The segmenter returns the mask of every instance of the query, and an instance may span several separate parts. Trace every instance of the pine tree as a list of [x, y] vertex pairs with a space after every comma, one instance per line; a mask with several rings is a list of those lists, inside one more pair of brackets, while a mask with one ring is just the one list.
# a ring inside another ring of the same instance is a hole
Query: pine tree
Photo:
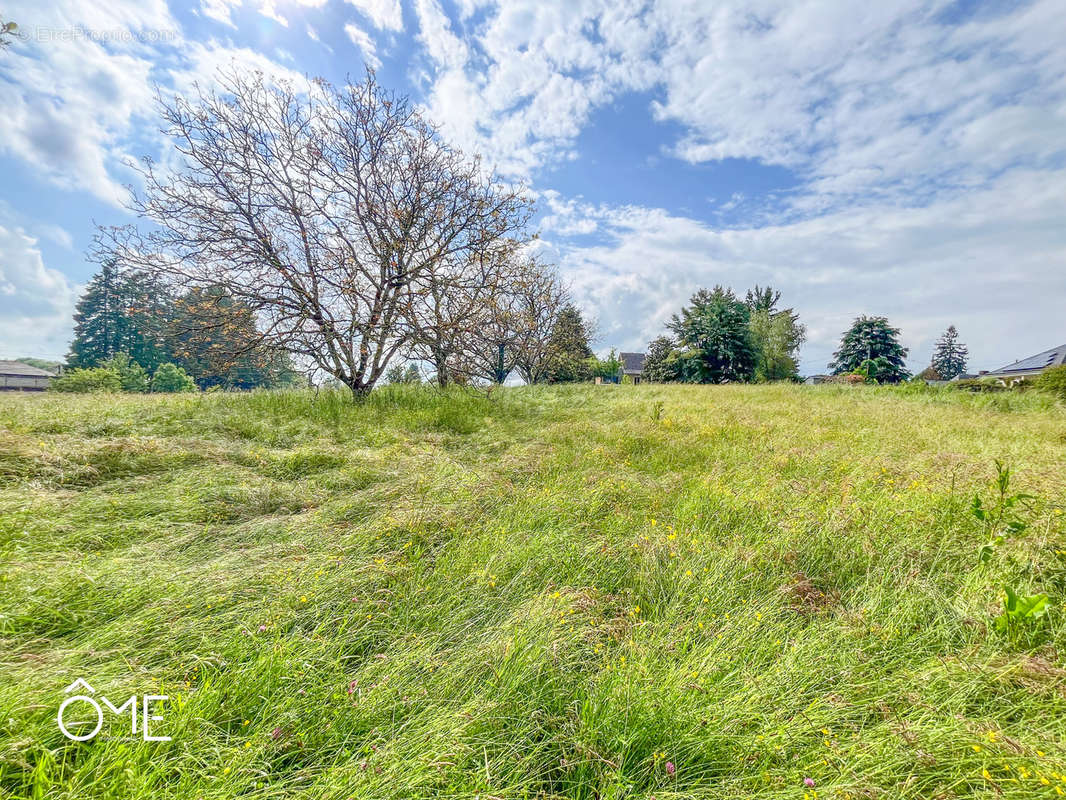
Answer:
[[118, 284], [118, 269], [113, 261], [105, 261], [101, 266], [100, 272], [92, 278], [78, 302], [74, 315], [74, 337], [67, 360], [70, 368], [91, 368], [116, 355], [120, 350], [120, 333], [123, 323], [120, 312], [121, 302]]
[[890, 326], [886, 318], [861, 316], [855, 320], [852, 326], [842, 337], [840, 349], [834, 353], [834, 360], [828, 364], [834, 375], [861, 371], [880, 382], [897, 382], [910, 376], [903, 363], [908, 351], [898, 343], [899, 330]]
[[967, 364], [968, 350], [966, 346], [958, 341], [958, 333], [954, 325], [950, 325], [941, 338], [937, 341], [932, 359], [932, 366], [943, 380], [950, 380], [966, 371]]
[[549, 342], [549, 347], [552, 354], [546, 377], [548, 382], [555, 383], [590, 380], [591, 372], [587, 362], [592, 355], [589, 340], [588, 328], [578, 309], [572, 305], [567, 305], [559, 313], [555, 321]]

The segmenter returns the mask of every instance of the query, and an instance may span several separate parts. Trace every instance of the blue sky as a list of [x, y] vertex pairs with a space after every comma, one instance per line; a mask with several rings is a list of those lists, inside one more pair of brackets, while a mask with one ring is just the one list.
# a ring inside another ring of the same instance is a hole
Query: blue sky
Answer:
[[742, 292], [756, 283], [776, 285], [810, 329], [801, 364], [805, 373], [822, 372], [841, 333], [856, 314], [884, 314], [901, 329], [913, 369], [925, 366], [938, 333], [953, 322], [970, 347], [972, 368], [990, 368], [1066, 342], [1066, 54], [1066, 18], [1058, 2], [677, 2], [418, 0], [116, 0], [107, 2], [6, 2], [3, 13], [26, 34], [0, 57], [0, 356], [62, 357], [69, 341], [71, 308], [94, 268], [83, 257], [95, 225], [129, 222], [122, 205], [130, 157], [171, 158], [152, 113], [153, 88], [180, 92], [232, 62], [296, 80], [317, 75], [338, 82], [372, 64], [382, 82], [413, 97], [451, 142], [525, 184], [538, 201], [539, 248], [559, 265], [584, 310], [598, 320], [599, 348], [641, 349], [697, 288], [722, 283]]

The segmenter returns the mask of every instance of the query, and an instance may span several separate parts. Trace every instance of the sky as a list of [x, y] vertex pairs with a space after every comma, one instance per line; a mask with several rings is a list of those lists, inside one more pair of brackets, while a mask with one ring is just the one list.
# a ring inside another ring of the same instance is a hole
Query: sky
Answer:
[[557, 263], [582, 310], [597, 321], [597, 349], [642, 350], [700, 287], [773, 285], [808, 327], [800, 372], [823, 373], [843, 332], [857, 315], [884, 315], [898, 328], [915, 372], [928, 364], [935, 340], [952, 323], [969, 348], [971, 370], [990, 369], [1066, 342], [1066, 29], [1062, 1], [842, 2], [547, 0], [106, 0], [7, 0], [0, 15], [19, 24], [24, 37], [0, 53], [0, 357], [63, 358], [70, 343], [73, 305], [96, 268], [85, 256], [96, 225], [132, 222], [123, 204], [137, 176], [128, 163], [145, 156], [171, 163], [153, 105], [156, 91], [187, 91], [232, 63], [295, 80], [320, 76], [338, 84], [372, 66], [383, 84], [413, 98], [449, 142], [527, 188], [537, 202], [540, 255]]

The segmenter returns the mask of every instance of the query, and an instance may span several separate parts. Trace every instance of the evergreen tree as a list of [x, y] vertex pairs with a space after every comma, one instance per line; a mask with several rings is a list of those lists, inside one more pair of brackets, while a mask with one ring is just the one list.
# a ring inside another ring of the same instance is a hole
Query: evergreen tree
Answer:
[[756, 358], [756, 352], [750, 328], [750, 308], [730, 290], [717, 286], [711, 291], [700, 289], [690, 300], [691, 306], [682, 309], [680, 317], [675, 314], [668, 326], [676, 335], [680, 344], [686, 348], [679, 356], [680, 377], [684, 382], [717, 383], [728, 381], [749, 381], [753, 376]]
[[661, 383], [676, 381], [679, 376], [674, 341], [667, 336], [661, 336], [651, 342], [648, 346], [642, 370], [642, 379], [650, 382]]
[[74, 337], [67, 360], [71, 368], [91, 368], [114, 356], [120, 349], [121, 330], [123, 325], [121, 310], [122, 305], [117, 268], [114, 261], [104, 261], [101, 270], [92, 278], [78, 302], [74, 314]]
[[886, 318], [861, 316], [855, 319], [850, 329], [843, 335], [839, 350], [834, 353], [834, 360], [827, 365], [835, 375], [863, 370], [867, 376], [880, 382], [897, 382], [910, 376], [903, 363], [908, 351], [899, 344], [898, 338], [900, 331], [890, 326]]
[[549, 341], [551, 357], [546, 376], [547, 381], [551, 383], [574, 382], [589, 380], [592, 375], [587, 361], [592, 355], [589, 340], [588, 328], [578, 309], [572, 305], [566, 305], [560, 311], [554, 323]]
[[96, 366], [122, 352], [150, 372], [169, 357], [164, 342], [169, 299], [163, 287], [144, 273], [121, 269], [114, 261], [104, 261], [99, 273], [93, 277], [76, 307], [74, 318], [74, 335], [67, 363], [72, 367], [88, 368]]
[[752, 312], [760, 311], [764, 311], [772, 313], [777, 311], [776, 307], [782, 292], [774, 290], [768, 286], [764, 288], [757, 285], [746, 293], [746, 304]]
[[958, 333], [954, 325], [950, 325], [946, 331], [937, 342], [932, 359], [932, 366], [943, 380], [950, 380], [966, 371], [967, 364], [968, 350], [966, 346], [958, 341]]

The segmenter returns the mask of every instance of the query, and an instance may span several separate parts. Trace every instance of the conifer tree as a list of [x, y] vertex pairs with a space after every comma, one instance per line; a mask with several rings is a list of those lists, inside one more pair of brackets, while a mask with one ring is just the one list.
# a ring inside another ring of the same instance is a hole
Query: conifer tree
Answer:
[[966, 346], [958, 341], [958, 333], [954, 325], [950, 325], [941, 338], [937, 341], [932, 359], [932, 366], [943, 380], [950, 380], [966, 371], [967, 364], [968, 350]]
[[834, 360], [828, 365], [834, 375], [859, 371], [865, 369], [869, 377], [881, 382], [897, 382], [910, 376], [903, 363], [908, 351], [898, 343], [899, 329], [891, 327], [885, 317], [868, 317], [864, 315], [855, 319], [850, 329], [843, 335], [839, 350], [834, 353]]
[[571, 304], [564, 307], [559, 313], [555, 321], [549, 342], [549, 347], [552, 355], [546, 377], [548, 381], [553, 383], [582, 381], [591, 379], [591, 371], [587, 360], [593, 355], [589, 343], [589, 330], [579, 310]]
[[750, 311], [748, 305], [738, 299], [731, 289], [716, 286], [712, 291], [701, 289], [690, 300], [691, 306], [682, 308], [680, 316], [675, 314], [668, 326], [685, 349], [678, 356], [681, 381], [694, 383], [717, 383], [729, 381], [749, 381], [753, 377], [757, 353], [749, 325]]
[[82, 368], [95, 367], [121, 353], [125, 353], [134, 361], [150, 372], [168, 359], [164, 338], [170, 301], [164, 287], [144, 273], [122, 269], [114, 260], [102, 262], [100, 272], [93, 277], [76, 307], [74, 318], [74, 336], [68, 358], [68, 366]]

